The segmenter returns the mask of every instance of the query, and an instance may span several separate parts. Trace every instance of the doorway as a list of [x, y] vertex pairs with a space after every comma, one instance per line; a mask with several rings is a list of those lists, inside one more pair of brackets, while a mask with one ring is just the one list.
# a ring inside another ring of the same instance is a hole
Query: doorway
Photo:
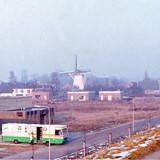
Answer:
[[43, 133], [42, 127], [37, 127], [37, 141], [41, 141], [42, 139], [42, 131]]

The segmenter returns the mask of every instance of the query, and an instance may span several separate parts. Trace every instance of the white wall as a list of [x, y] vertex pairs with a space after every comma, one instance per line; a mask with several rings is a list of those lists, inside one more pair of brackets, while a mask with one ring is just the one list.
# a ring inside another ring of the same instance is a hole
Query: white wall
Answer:
[[2, 93], [1, 92], [0, 97], [13, 97], [13, 93]]

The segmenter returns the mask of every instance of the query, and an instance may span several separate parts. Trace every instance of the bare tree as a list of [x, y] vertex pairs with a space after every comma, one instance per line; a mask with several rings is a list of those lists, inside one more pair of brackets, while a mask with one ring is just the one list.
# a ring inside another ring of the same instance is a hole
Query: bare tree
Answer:
[[17, 82], [17, 78], [14, 73], [14, 71], [10, 71], [9, 76], [9, 82], [13, 84]]
[[39, 81], [40, 77], [38, 74], [35, 73], [31, 75], [32, 79], [31, 80], [32, 82], [37, 83]]
[[49, 80], [49, 78], [47, 74], [42, 74], [44, 75], [40, 76], [39, 80], [43, 83], [47, 83]]
[[26, 83], [28, 80], [28, 76], [27, 69], [26, 71], [25, 69], [21, 71], [21, 81]]
[[56, 97], [58, 96], [58, 92], [60, 88], [59, 89], [60, 85], [60, 81], [58, 75], [58, 73], [56, 72], [52, 72], [50, 76], [51, 81], [52, 85], [53, 96]]

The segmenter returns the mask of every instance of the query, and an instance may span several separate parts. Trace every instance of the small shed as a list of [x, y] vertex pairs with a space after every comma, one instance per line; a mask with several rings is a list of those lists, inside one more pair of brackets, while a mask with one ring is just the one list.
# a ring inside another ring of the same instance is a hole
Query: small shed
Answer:
[[0, 126], [4, 123], [19, 123], [36, 124], [49, 124], [49, 112], [50, 114], [50, 124], [54, 124], [54, 107], [32, 107], [28, 108], [23, 108], [11, 110], [0, 111]]
[[74, 92], [73, 90], [72, 92], [68, 92], [68, 101], [88, 101], [96, 99], [95, 98], [95, 91], [76, 91]]
[[104, 101], [112, 101], [121, 100], [122, 98], [122, 92], [118, 90], [119, 91], [99, 91], [99, 100]]
[[34, 104], [38, 104], [45, 103], [49, 102], [49, 101], [51, 97], [50, 98], [50, 93], [46, 91], [33, 91], [32, 94], [32, 103]]

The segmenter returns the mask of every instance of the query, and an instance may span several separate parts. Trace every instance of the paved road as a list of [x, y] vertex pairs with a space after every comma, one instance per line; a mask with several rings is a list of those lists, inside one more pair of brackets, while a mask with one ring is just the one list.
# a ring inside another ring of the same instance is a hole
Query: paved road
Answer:
[[[69, 139], [69, 141], [67, 144], [63, 145], [55, 145], [51, 146], [51, 159], [55, 159], [69, 153], [79, 150], [83, 148], [83, 143], [85, 139], [86, 141], [86, 147], [100, 143], [106, 141], [108, 141], [109, 135], [112, 135], [112, 140], [122, 136], [128, 136], [129, 131], [129, 127], [131, 127], [131, 125], [130, 123], [126, 123], [112, 128], [100, 130], [101, 131], [87, 133], [83, 134], [83, 133], [75, 135], [72, 134]], [[34, 159], [48, 159], [49, 147], [45, 146], [44, 147], [35, 151], [34, 152]], [[8, 157], [4, 158], [7, 159], [30, 159], [32, 155], [32, 151], [26, 151], [26, 152]], [[146, 118], [145, 120], [135, 121], [135, 131], [138, 131], [143, 130], [148, 128], [148, 121]], [[160, 117], [150, 118], [150, 126], [155, 126], [156, 124], [160, 124]]]
[[145, 156], [145, 157], [141, 159], [144, 160], [160, 160], [160, 150], [158, 151], [157, 151]]

